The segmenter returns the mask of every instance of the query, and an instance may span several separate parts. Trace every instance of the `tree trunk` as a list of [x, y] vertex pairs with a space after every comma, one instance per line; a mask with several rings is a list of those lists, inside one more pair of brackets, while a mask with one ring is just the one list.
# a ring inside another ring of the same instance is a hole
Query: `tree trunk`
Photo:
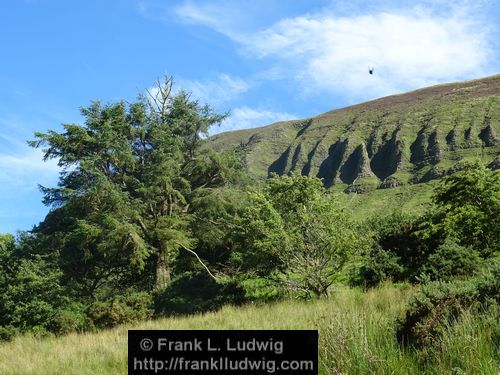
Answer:
[[166, 252], [161, 252], [158, 257], [156, 265], [156, 282], [155, 288], [158, 290], [164, 290], [170, 285], [171, 279], [170, 271]]

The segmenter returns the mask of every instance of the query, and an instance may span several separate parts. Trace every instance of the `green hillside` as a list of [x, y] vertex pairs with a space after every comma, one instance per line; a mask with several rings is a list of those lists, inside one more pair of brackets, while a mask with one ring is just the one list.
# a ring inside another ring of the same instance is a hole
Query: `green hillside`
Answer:
[[[256, 178], [265, 178], [271, 173], [282, 175], [292, 172], [322, 178], [326, 186], [342, 191], [353, 193], [364, 193], [363, 197], [348, 200], [365, 202], [370, 210], [376, 210], [379, 197], [394, 198], [416, 210], [430, 189], [417, 185], [437, 179], [460, 168], [460, 163], [472, 159], [478, 159], [494, 168], [499, 168], [500, 140], [500, 74], [477, 80], [434, 86], [403, 94], [390, 96], [364, 103], [324, 113], [312, 118], [278, 123], [260, 128], [222, 133], [209, 138], [210, 145], [218, 150], [241, 149], [248, 172]], [[375, 190], [391, 189], [380, 194]]]

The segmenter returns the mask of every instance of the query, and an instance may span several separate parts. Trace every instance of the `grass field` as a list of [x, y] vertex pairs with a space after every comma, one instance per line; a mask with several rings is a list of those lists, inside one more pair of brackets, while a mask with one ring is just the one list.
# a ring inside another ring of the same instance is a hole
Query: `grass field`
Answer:
[[392, 212], [399, 210], [417, 216], [424, 214], [431, 206], [431, 197], [433, 192], [433, 188], [437, 185], [437, 181], [431, 181], [425, 184], [404, 185], [389, 189], [377, 189], [364, 194], [345, 194], [341, 192], [344, 186], [332, 188], [332, 192], [337, 194], [338, 199], [348, 208], [354, 219], [359, 221], [363, 221], [369, 218], [383, 217], [388, 215]]
[[419, 362], [418, 353], [411, 350], [401, 350], [395, 341], [394, 328], [396, 319], [403, 314], [407, 301], [414, 289], [410, 287], [396, 287], [391, 284], [387, 284], [366, 293], [356, 289], [340, 288], [328, 299], [308, 302], [288, 301], [258, 306], [252, 305], [241, 307], [228, 306], [217, 312], [187, 317], [168, 318], [140, 323], [95, 333], [77, 334], [39, 339], [31, 337], [19, 337], [10, 342], [0, 344], [0, 374], [35, 374], [39, 375], [72, 374], [125, 374], [127, 370], [127, 329], [319, 329], [319, 348], [320, 374], [332, 374], [332, 368], [340, 368], [343, 374], [497, 374], [500, 370], [499, 363], [495, 356], [490, 332], [481, 320], [467, 314], [456, 326], [450, 327], [439, 348], [430, 350], [427, 354], [432, 360], [425, 365]]

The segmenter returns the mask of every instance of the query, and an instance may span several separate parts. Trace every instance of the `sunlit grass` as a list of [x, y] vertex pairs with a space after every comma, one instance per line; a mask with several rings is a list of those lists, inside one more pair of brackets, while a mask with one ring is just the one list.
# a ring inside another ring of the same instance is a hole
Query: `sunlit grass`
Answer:
[[389, 283], [366, 293], [356, 289], [341, 288], [335, 291], [329, 299], [312, 301], [286, 301], [262, 305], [249, 305], [242, 307], [226, 306], [217, 312], [185, 317], [159, 319], [88, 334], [71, 334], [56, 338], [37, 339], [32, 337], [17, 337], [12, 342], [0, 344], [0, 374], [97, 374], [125, 374], [127, 370], [127, 329], [319, 329], [320, 374], [331, 374], [333, 368], [339, 368], [344, 374], [494, 374], [499, 369], [491, 339], [491, 326], [466, 313], [460, 323], [449, 328], [449, 334], [443, 338], [441, 347], [431, 351], [432, 361], [425, 365], [418, 362], [418, 357], [414, 351], [400, 349], [395, 339], [395, 320], [403, 315], [409, 297], [413, 291], [412, 287], [395, 287]]

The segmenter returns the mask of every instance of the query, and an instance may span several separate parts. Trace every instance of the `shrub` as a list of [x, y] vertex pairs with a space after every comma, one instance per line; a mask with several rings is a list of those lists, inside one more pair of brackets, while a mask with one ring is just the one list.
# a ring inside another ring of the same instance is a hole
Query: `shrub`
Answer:
[[500, 303], [500, 258], [492, 259], [488, 267], [475, 277], [465, 281], [444, 282], [440, 281], [428, 282], [422, 285], [419, 292], [414, 296], [406, 313], [405, 318], [398, 323], [397, 336], [399, 343], [404, 345], [411, 344], [418, 348], [433, 345], [443, 332], [443, 327], [450, 325], [457, 321], [463, 311], [468, 310], [481, 314], [490, 311]]
[[17, 254], [13, 252], [0, 267], [0, 305], [0, 326], [4, 327], [0, 336], [7, 339], [14, 332], [30, 332], [36, 335], [44, 335], [50, 332], [55, 317], [59, 312], [67, 307], [69, 300], [65, 294], [65, 290], [60, 283], [61, 272], [57, 267], [51, 264], [44, 258], [38, 255], [29, 259], [25, 258], [16, 259]]
[[362, 284], [363, 284], [367, 287], [374, 287], [383, 281], [388, 279], [395, 280], [399, 280], [403, 279], [404, 269], [400, 262], [400, 258], [391, 252], [383, 249], [377, 246], [363, 262], [359, 270]]
[[65, 307], [60, 309], [56, 312], [48, 325], [48, 329], [52, 332], [58, 335], [65, 334], [74, 331], [82, 331], [92, 326], [92, 322], [86, 314], [84, 307], [82, 304], [74, 302], [75, 303], [70, 303]]
[[270, 302], [278, 299], [284, 296], [285, 292], [275, 280], [273, 280], [269, 277], [250, 277], [245, 279], [239, 283], [245, 292], [245, 298], [251, 301]]
[[482, 263], [482, 259], [479, 253], [470, 247], [464, 247], [460, 245], [453, 239], [447, 238], [444, 243], [437, 248], [436, 252], [430, 255], [426, 263], [422, 268], [422, 272], [427, 275], [431, 280], [449, 280], [455, 277], [465, 277], [474, 275], [480, 267]]
[[153, 313], [152, 306], [153, 300], [150, 294], [143, 292], [131, 292], [125, 295], [119, 295], [104, 301], [98, 301], [91, 305], [87, 313], [97, 328], [108, 328], [120, 324], [152, 318]]
[[17, 329], [14, 327], [10, 325], [8, 326], [0, 326], [0, 341], [7, 341], [13, 338], [16, 333], [17, 333]]
[[424, 264], [429, 250], [427, 244], [418, 238], [415, 234], [419, 222], [414, 218], [404, 215], [399, 212], [394, 212], [384, 217], [373, 219], [367, 222], [365, 229], [371, 239], [371, 250], [364, 254], [360, 259], [360, 264], [357, 268], [358, 270], [351, 281], [356, 284], [372, 287], [387, 279], [395, 281], [411, 280], [418, 276], [420, 267]]
[[164, 291], [155, 296], [154, 308], [156, 315], [167, 315], [190, 314], [207, 311], [213, 311], [228, 303], [238, 304], [244, 301], [244, 292], [234, 283], [230, 282], [225, 284], [217, 282], [204, 272], [186, 272], [173, 280], [172, 284]]

